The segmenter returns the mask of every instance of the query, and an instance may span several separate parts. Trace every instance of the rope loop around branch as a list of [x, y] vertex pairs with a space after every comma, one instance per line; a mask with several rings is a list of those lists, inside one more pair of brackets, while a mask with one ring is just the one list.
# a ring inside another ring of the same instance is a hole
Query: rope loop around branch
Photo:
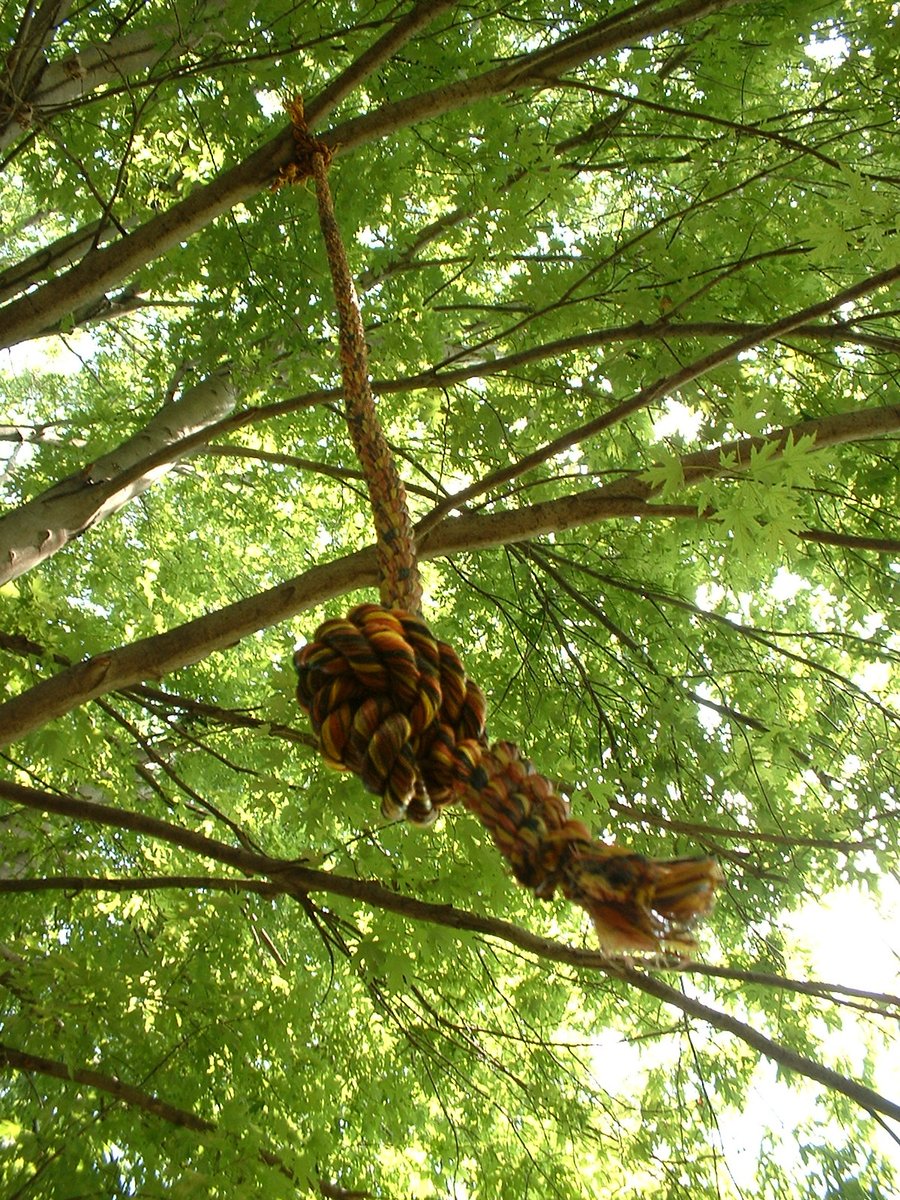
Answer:
[[294, 145], [294, 156], [292, 160], [280, 168], [270, 187], [272, 191], [278, 190], [282, 187], [298, 183], [314, 176], [314, 156], [321, 156], [325, 170], [329, 169], [334, 153], [333, 148], [323, 141], [315, 138], [310, 134], [307, 127], [302, 97], [298, 95], [285, 103], [284, 107], [291, 121], [291, 128]]

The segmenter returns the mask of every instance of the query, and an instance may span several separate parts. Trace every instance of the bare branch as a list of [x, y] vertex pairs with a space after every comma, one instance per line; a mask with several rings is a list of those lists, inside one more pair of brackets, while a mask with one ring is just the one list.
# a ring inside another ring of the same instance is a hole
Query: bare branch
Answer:
[[[188, 197], [111, 245], [96, 250], [69, 271], [0, 310], [0, 348], [26, 340], [67, 315], [72, 309], [96, 299], [148, 262], [159, 257], [222, 214], [264, 188], [295, 153], [292, 130], [289, 125], [250, 156], [192, 192]], [[748, 0], [684, 0], [661, 13], [640, 11], [629, 21], [602, 22], [549, 47], [522, 56], [480, 75], [389, 104], [332, 128], [323, 138], [337, 154], [343, 154], [416, 123], [467, 107], [482, 99], [546, 87], [549, 74], [564, 72], [656, 32], [676, 28], [743, 3]], [[333, 103], [327, 90], [305, 106], [310, 128], [319, 121], [319, 106]]]
[[448, 905], [431, 904], [396, 892], [374, 882], [338, 876], [228, 845], [140, 813], [35, 790], [0, 779], [0, 794], [10, 801], [35, 809], [133, 831], [176, 845], [207, 858], [223, 862], [249, 874], [261, 874], [299, 895], [320, 891], [360, 901], [417, 920], [494, 937], [544, 959], [605, 972], [699, 1020], [736, 1037], [790, 1071], [801, 1074], [849, 1097], [863, 1108], [900, 1121], [900, 1106], [864, 1085], [778, 1043], [739, 1019], [690, 997], [637, 968], [595, 952], [581, 951], [533, 934], [509, 922], [470, 913]]

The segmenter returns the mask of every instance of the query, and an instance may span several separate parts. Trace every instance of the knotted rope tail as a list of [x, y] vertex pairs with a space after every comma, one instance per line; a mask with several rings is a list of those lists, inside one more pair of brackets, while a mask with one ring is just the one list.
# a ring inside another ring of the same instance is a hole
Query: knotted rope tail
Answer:
[[570, 818], [567, 804], [511, 743], [486, 744], [484, 693], [468, 678], [454, 649], [434, 638], [419, 616], [369, 603], [319, 627], [315, 639], [296, 654], [299, 702], [309, 715], [327, 763], [358, 774], [369, 791], [381, 795], [384, 815], [429, 825], [445, 805], [459, 800], [481, 820], [508, 861], [517, 880], [541, 899], [551, 899], [557, 889], [589, 912], [602, 948], [613, 951], [670, 949], [686, 954], [696, 945], [690, 930], [710, 909], [721, 876], [714, 858], [698, 857], [662, 862], [593, 841], [585, 825]]
[[695, 945], [691, 929], [710, 910], [721, 875], [714, 859], [704, 857], [659, 861], [593, 841], [585, 825], [570, 818], [568, 805], [510, 742], [487, 744], [484, 693], [467, 677], [455, 650], [433, 636], [420, 617], [421, 591], [412, 526], [404, 489], [379, 423], [369, 381], [365, 334], [326, 178], [332, 150], [309, 135], [299, 99], [286, 105], [293, 127], [296, 159], [277, 175], [273, 188], [313, 176], [340, 323], [340, 351], [346, 418], [367, 481], [376, 529], [382, 605], [359, 605], [343, 619], [324, 622], [314, 640], [297, 653], [298, 700], [309, 715], [327, 763], [358, 774], [368, 790], [380, 795], [385, 816], [430, 825], [444, 805], [459, 801], [476, 814], [508, 861], [517, 880], [545, 900], [557, 891], [588, 910], [602, 947], [613, 951], [671, 949], [687, 953]]

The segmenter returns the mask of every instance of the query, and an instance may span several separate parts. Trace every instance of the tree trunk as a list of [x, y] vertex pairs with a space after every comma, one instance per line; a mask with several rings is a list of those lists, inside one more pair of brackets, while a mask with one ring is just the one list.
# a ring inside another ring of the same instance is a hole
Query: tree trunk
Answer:
[[20, 130], [29, 126], [33, 114], [28, 99], [40, 85], [47, 68], [46, 53], [57, 27], [65, 20], [70, 4], [65, 0], [46, 0], [36, 12], [28, 4], [19, 25], [13, 46], [7, 55], [0, 85], [0, 146], [6, 147], [5, 133], [11, 128]]
[[[164, 405], [145, 427], [121, 445], [74, 475], [60, 481], [40, 495], [0, 517], [0, 586], [43, 562], [98, 521], [117, 511], [167, 473], [180, 457], [177, 446], [183, 438], [214, 423], [233, 409], [236, 398], [228, 376], [210, 376], [189, 390], [177, 401]], [[149, 455], [160, 451], [167, 446], [173, 446], [172, 459], [150, 470], [116, 490], [115, 480]]]
[[14, 88], [15, 81], [9, 76], [0, 103], [7, 117], [0, 127], [0, 150], [5, 150], [32, 126], [44, 123], [56, 113], [107, 83], [122, 83], [126, 79], [148, 71], [167, 58], [197, 45], [203, 34], [184, 35], [175, 23], [165, 24], [124, 34], [106, 43], [88, 43], [62, 60], [48, 65], [41, 54], [40, 70], [31, 74], [30, 88]]

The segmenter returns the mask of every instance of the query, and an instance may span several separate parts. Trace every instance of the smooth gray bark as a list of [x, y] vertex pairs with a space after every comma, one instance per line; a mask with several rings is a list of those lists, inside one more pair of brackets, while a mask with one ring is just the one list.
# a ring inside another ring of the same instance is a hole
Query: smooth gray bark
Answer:
[[28, 97], [40, 87], [47, 65], [46, 52], [52, 42], [56, 29], [66, 18], [70, 5], [69, 0], [46, 0], [36, 11], [30, 4], [25, 6], [13, 44], [6, 56], [0, 81], [0, 145], [5, 146], [4, 136], [10, 127], [24, 128], [28, 120]]
[[41, 55], [39, 70], [33, 72], [29, 81], [15, 81], [8, 78], [2, 99], [7, 116], [0, 128], [0, 150], [6, 149], [33, 126], [46, 122], [54, 114], [106, 84], [116, 83], [149, 71], [166, 59], [198, 46], [203, 36], [203, 30], [185, 35], [177, 24], [171, 22], [126, 33], [105, 43], [88, 43], [61, 61], [47, 64]]
[[[112, 514], [164, 476], [182, 456], [177, 447], [184, 438], [215, 423], [233, 409], [236, 399], [229, 377], [215, 374], [191, 388], [179, 400], [166, 404], [138, 433], [75, 475], [63, 479], [42, 494], [0, 517], [0, 587], [41, 563], [100, 520]], [[171, 458], [132, 479], [134, 465], [170, 446], [174, 449]], [[122, 476], [129, 476], [121, 488], [115, 488], [115, 480]]]

